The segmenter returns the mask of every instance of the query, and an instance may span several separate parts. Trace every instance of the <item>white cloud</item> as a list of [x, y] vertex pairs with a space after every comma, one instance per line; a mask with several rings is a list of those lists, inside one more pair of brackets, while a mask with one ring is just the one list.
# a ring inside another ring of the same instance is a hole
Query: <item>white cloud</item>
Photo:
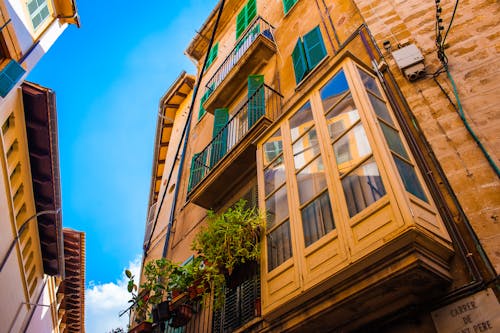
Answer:
[[[121, 317], [117, 316], [120, 312], [128, 307], [129, 303], [130, 295], [127, 291], [126, 287], [128, 280], [123, 273], [123, 277], [115, 282], [103, 283], [96, 283], [91, 280], [85, 294], [86, 314], [86, 331], [90, 333], [103, 333], [108, 332], [115, 328], [121, 327], [126, 330], [128, 322], [128, 315], [125, 314]], [[140, 273], [141, 260], [141, 256], [137, 256], [134, 261], [129, 262], [128, 268], [137, 279]]]

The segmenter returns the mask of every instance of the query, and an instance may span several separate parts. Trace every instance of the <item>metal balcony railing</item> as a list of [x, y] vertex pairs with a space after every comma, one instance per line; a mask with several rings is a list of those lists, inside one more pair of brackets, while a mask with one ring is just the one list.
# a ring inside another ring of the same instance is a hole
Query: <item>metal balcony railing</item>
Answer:
[[226, 58], [207, 83], [206, 87], [211, 93], [216, 90], [219, 85], [226, 77], [233, 67], [237, 64], [240, 59], [259, 36], [261, 35], [274, 42], [273, 34], [274, 28], [269, 23], [259, 16], [247, 28], [245, 32], [236, 43], [234, 48]]
[[263, 84], [250, 96], [241, 103], [236, 113], [231, 117], [223, 128], [214, 136], [212, 140], [198, 155], [193, 161], [191, 179], [189, 192], [206, 177], [222, 158], [228, 154], [246, 135], [263, 116], [274, 122], [281, 113], [281, 103], [282, 95], [271, 87]]

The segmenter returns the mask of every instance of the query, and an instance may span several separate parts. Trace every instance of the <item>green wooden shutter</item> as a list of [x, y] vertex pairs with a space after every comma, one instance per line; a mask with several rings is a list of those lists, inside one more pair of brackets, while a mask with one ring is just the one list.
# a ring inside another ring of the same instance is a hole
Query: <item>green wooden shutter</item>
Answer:
[[20, 79], [24, 74], [26, 72], [24, 68], [15, 60], [11, 60], [3, 69], [0, 73], [0, 96], [5, 97]]
[[220, 108], [215, 110], [214, 115], [213, 137], [211, 153], [210, 154], [210, 167], [212, 167], [225, 155], [227, 148], [227, 126], [226, 126], [229, 117], [229, 113], [227, 108]]
[[248, 108], [247, 112], [248, 124], [248, 129], [250, 129], [255, 123], [259, 119], [265, 114], [265, 93], [263, 84], [264, 84], [264, 75], [250, 75], [248, 78]]
[[217, 56], [218, 52], [218, 43], [219, 45], [218, 41], [211, 49], [208, 55], [207, 63], [205, 67], [205, 69], [209, 68], [210, 66], [214, 61]]
[[284, 9], [284, 13], [287, 14], [288, 12], [293, 6], [296, 2], [296, 0], [283, 0]]
[[257, 14], [257, 9], [256, 0], [249, 0], [243, 8], [239, 13], [237, 17], [236, 24], [236, 39], [238, 39], [245, 30], [247, 27], [256, 16]]
[[318, 26], [312, 30], [303, 37], [304, 44], [304, 48], [309, 70], [312, 70], [326, 55], [326, 51], [319, 26]]
[[188, 186], [188, 192], [190, 192], [192, 188], [196, 186], [203, 178], [205, 171], [206, 165], [205, 167], [206, 159], [206, 150], [202, 151], [204, 152], [199, 153], [195, 153], [192, 158], [191, 165], [189, 181]]
[[294, 69], [296, 81], [297, 84], [302, 80], [306, 73], [308, 68], [307, 65], [306, 58], [302, 41], [299, 39], [292, 53], [292, 58]]
[[203, 106], [204, 102], [207, 100], [210, 95], [212, 91], [209, 89], [207, 89], [203, 95], [200, 101], [200, 106], [198, 116], [198, 120], [200, 120], [206, 113], [206, 111]]
[[256, 0], [249, 0], [246, 6], [247, 7], [246, 12], [246, 26], [248, 26], [256, 16], [257, 14], [257, 9]]
[[240, 12], [237, 17], [236, 24], [236, 39], [238, 39], [246, 28], [246, 5]]

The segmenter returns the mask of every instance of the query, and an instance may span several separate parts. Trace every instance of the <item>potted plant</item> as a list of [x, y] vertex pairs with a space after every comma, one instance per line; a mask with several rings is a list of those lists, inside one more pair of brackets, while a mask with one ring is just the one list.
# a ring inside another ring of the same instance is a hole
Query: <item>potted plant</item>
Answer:
[[152, 327], [151, 322], [147, 322], [149, 315], [148, 317], [149, 297], [149, 291], [147, 290], [138, 291], [138, 287], [134, 280], [135, 277], [132, 274], [130, 270], [125, 270], [125, 274], [129, 280], [127, 284], [127, 290], [132, 296], [128, 303], [132, 303], [128, 310], [135, 310], [135, 321], [138, 325], [128, 331], [131, 333], [147, 333], [152, 331]]
[[205, 270], [205, 275], [204, 279], [209, 283], [213, 289], [215, 301], [215, 307], [220, 308], [224, 301], [224, 289], [226, 282], [226, 277], [230, 276], [235, 268], [247, 262], [258, 261], [260, 257], [260, 235], [264, 225], [264, 218], [256, 208], [247, 208], [246, 201], [242, 199], [237, 202], [234, 206], [229, 208], [223, 213], [217, 214], [210, 210], [208, 212], [208, 224], [195, 236], [192, 247], [207, 263]]

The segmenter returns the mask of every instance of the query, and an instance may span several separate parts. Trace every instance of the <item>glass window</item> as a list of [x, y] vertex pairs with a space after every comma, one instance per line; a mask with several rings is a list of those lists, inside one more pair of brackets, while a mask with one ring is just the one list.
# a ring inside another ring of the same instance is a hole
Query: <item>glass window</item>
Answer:
[[288, 220], [282, 224], [267, 235], [268, 266], [268, 271], [271, 271], [280, 265], [292, 256], [292, 248], [291, 241], [290, 224]]
[[342, 179], [342, 184], [350, 216], [352, 217], [385, 195], [386, 192], [377, 166], [372, 156], [370, 159], [354, 170]]
[[272, 192], [282, 184], [284, 183], [285, 179], [285, 169], [283, 157], [281, 156], [273, 162], [264, 170], [265, 190], [265, 195], [268, 195]]
[[314, 125], [313, 118], [311, 110], [311, 106], [309, 102], [308, 102], [300, 109], [290, 118], [289, 122], [291, 130], [292, 141], [294, 141], [303, 134]]
[[333, 77], [321, 90], [320, 93], [323, 103], [324, 109], [326, 112], [335, 104], [340, 100], [344, 93], [348, 91], [349, 89], [345, 75], [343, 71], [341, 71]]
[[288, 198], [286, 188], [286, 186], [284, 186], [277, 191], [268, 198], [266, 200], [266, 208], [267, 228], [271, 228], [275, 225], [279, 223], [283, 220], [289, 215], [288, 210]]
[[33, 24], [34, 29], [37, 29], [39, 25], [41, 25], [49, 15], [50, 13], [48, 7], [47, 1], [45, 0], [28, 0], [27, 5], [28, 10]]
[[294, 157], [295, 166], [296, 170], [301, 168], [316, 156], [320, 153], [316, 131], [313, 127], [307, 134], [303, 136], [295, 142], [292, 146], [293, 153]]
[[385, 103], [378, 98], [373, 95], [369, 93], [368, 94], [369, 98], [377, 116], [379, 117], [388, 123], [392, 125], [394, 124]]
[[404, 147], [400, 137], [397, 131], [391, 127], [380, 121], [380, 125], [383, 132], [385, 138], [391, 150], [397, 153], [403, 157], [407, 159], [409, 159], [409, 157]]
[[359, 123], [345, 134], [337, 141], [333, 145], [337, 163], [339, 170], [342, 174], [351, 167], [360, 162], [361, 159], [372, 153], [372, 151], [365, 131], [361, 123]]
[[331, 207], [328, 192], [325, 192], [313, 201], [303, 208], [301, 213], [303, 230], [305, 245], [306, 247], [312, 244], [328, 233], [335, 229], [335, 225]]
[[320, 192], [327, 186], [322, 158], [319, 155], [315, 160], [297, 174], [297, 179], [299, 196], [299, 200], [300, 206], [310, 200]]
[[361, 78], [366, 89], [375, 94], [381, 98], [382, 98], [382, 96], [374, 78], [365, 72], [358, 68]]
[[424, 192], [420, 182], [416, 174], [414, 167], [410, 164], [397, 156], [393, 155], [394, 159], [396, 165], [403, 182], [406, 190], [420, 199], [428, 203], [427, 197]]
[[330, 111], [326, 115], [330, 137], [334, 139], [338, 138], [344, 131], [359, 120], [359, 114], [357, 109], [352, 98], [352, 94], [349, 94]]
[[264, 165], [268, 165], [272, 160], [282, 153], [282, 141], [281, 130], [277, 130], [266, 143], [265, 142], [263, 146], [264, 156]]

